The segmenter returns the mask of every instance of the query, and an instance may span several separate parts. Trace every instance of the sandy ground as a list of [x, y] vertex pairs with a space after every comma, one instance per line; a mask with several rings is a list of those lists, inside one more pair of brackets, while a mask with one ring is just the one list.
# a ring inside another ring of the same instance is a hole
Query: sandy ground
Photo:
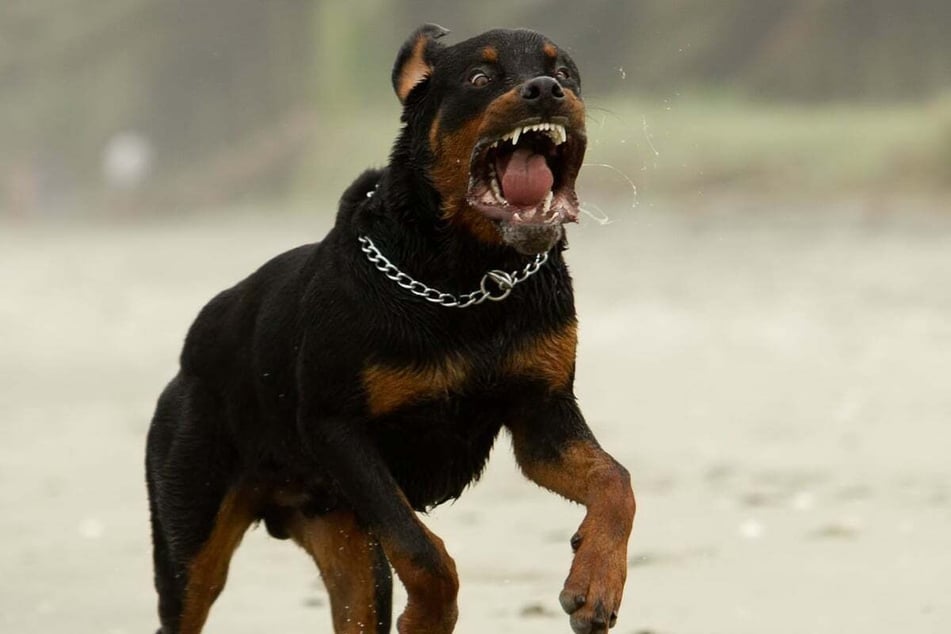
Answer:
[[[617, 631], [626, 634], [949, 632], [951, 624], [951, 215], [899, 201], [873, 211], [859, 203], [781, 208], [740, 201], [693, 202], [688, 214], [659, 203], [620, 213], [612, 225], [573, 227], [571, 256], [582, 322], [577, 391], [597, 436], [634, 474], [639, 503], [626, 597]], [[220, 214], [164, 222], [30, 227], [0, 223], [0, 632], [141, 633], [156, 629], [142, 464], [145, 431], [155, 397], [173, 371], [184, 330], [205, 300], [279, 251], [323, 234], [328, 217]], [[446, 540], [462, 578], [460, 632], [541, 633], [570, 631], [555, 599], [570, 562], [569, 540], [582, 511], [523, 480], [514, 469], [508, 438], [502, 437], [485, 479], [455, 504], [439, 509], [426, 520]], [[327, 596], [304, 553], [258, 529], [248, 535], [234, 562], [228, 588], [214, 609], [207, 632], [329, 632]]]

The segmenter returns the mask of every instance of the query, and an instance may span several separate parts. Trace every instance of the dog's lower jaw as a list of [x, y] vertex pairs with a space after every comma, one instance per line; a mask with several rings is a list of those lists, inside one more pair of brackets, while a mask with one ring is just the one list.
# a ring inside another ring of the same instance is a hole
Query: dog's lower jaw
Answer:
[[528, 224], [500, 221], [498, 227], [503, 242], [525, 255], [533, 255], [549, 251], [563, 237], [564, 231], [562, 224]]

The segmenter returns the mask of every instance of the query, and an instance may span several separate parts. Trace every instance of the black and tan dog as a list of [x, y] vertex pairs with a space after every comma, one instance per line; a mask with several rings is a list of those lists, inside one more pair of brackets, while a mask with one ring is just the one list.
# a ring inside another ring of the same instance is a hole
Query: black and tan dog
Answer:
[[634, 502], [628, 472], [599, 447], [573, 397], [577, 325], [570, 277], [563, 260], [565, 222], [575, 221], [579, 205], [573, 188], [587, 144], [578, 70], [566, 52], [531, 30], [495, 30], [449, 47], [437, 42], [446, 30], [429, 24], [417, 30], [400, 50], [391, 79], [403, 107], [403, 126], [386, 169], [364, 172], [344, 194], [334, 227], [323, 241], [283, 253], [205, 306], [188, 333], [178, 374], [161, 395], [148, 437], [147, 468], [161, 632], [191, 634], [201, 631], [210, 607], [224, 585], [230, 559], [248, 526], [262, 519], [273, 536], [293, 539], [314, 558], [330, 594], [335, 632], [387, 632], [391, 621], [391, 566], [408, 592], [408, 603], [396, 625], [401, 633], [446, 633], [455, 628], [458, 581], [453, 560], [415, 513], [456, 497], [481, 474], [500, 429], [510, 430], [518, 465], [531, 480], [587, 507], [587, 515], [570, 543], [576, 553], [560, 599], [576, 633], [605, 632], [615, 622], [625, 580]]

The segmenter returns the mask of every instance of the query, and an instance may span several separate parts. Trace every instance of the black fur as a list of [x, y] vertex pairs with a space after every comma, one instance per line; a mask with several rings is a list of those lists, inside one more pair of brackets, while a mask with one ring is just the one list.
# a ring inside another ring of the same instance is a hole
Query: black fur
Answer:
[[[434, 66], [430, 76], [413, 88], [405, 101], [402, 129], [386, 169], [366, 171], [343, 193], [334, 227], [323, 240], [278, 255], [240, 283], [216, 296], [203, 308], [187, 334], [179, 372], [161, 395], [148, 437], [147, 466], [160, 612], [166, 632], [176, 632], [189, 564], [210, 534], [219, 504], [227, 491], [239, 485], [266, 491], [270, 487], [289, 487], [302, 494], [295, 506], [264, 499], [256, 511], [274, 537], [286, 538], [287, 513], [319, 514], [350, 508], [375, 533], [395, 536], [425, 564], [430, 546], [406, 527], [408, 515], [392, 501], [391, 477], [416, 511], [456, 497], [481, 474], [500, 429], [519, 421], [537, 428], [538, 440], [530, 449], [541, 459], [555, 459], [567, 441], [592, 438], [568, 389], [557, 394], [541, 379], [506, 377], [499, 363], [536, 336], [563, 328], [576, 319], [571, 282], [562, 254], [566, 244], [560, 240], [542, 269], [504, 300], [461, 310], [434, 305], [406, 292], [376, 270], [361, 251], [358, 236], [370, 236], [380, 250], [403, 270], [437, 289], [460, 294], [476, 289], [488, 269], [519, 270], [531, 259], [503, 243], [487, 243], [443, 217], [443, 199], [429, 178], [434, 160], [427, 136], [438, 112], [444, 134], [460, 128], [502, 93], [537, 75], [551, 75], [554, 62], [541, 52], [542, 36], [528, 31], [494, 31], [448, 48], [435, 40], [445, 31], [429, 26], [417, 32], [401, 51], [394, 72], [394, 84], [418, 37], [426, 37], [426, 60]], [[456, 354], [466, 359], [470, 369], [463, 387], [374, 418], [370, 413], [361, 373], [370, 365], [421, 368]], [[482, 63], [476, 53], [491, 43], [501, 59], [490, 67], [498, 86], [478, 93], [463, 80], [466, 72]], [[580, 93], [575, 65], [562, 52], [558, 61], [572, 69], [571, 88]], [[389, 611], [389, 598], [382, 598], [379, 610]], [[439, 568], [438, 554], [429, 566]]]

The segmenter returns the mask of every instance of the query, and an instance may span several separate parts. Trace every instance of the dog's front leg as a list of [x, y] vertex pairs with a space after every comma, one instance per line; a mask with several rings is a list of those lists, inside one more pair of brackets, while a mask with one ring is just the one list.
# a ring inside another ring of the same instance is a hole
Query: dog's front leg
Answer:
[[319, 419], [302, 415], [300, 432], [307, 437], [315, 461], [331, 473], [350, 506], [361, 522], [379, 541], [390, 563], [406, 589], [408, 596], [407, 606], [397, 622], [397, 629], [402, 634], [446, 634], [452, 632], [457, 618], [457, 604], [458, 580], [454, 562], [447, 552], [442, 541], [422, 524], [370, 440], [361, 430], [364, 423], [357, 421]]
[[553, 395], [542, 404], [535, 403], [531, 412], [524, 413], [517, 422], [510, 425], [516, 457], [523, 472], [536, 483], [586, 507], [587, 514], [570, 543], [575, 553], [570, 572], [560, 596], [561, 605], [571, 616], [571, 627], [579, 634], [605, 633], [616, 621], [627, 571], [627, 546], [634, 519], [635, 502], [628, 471], [600, 447], [585, 422], [571, 394]]

